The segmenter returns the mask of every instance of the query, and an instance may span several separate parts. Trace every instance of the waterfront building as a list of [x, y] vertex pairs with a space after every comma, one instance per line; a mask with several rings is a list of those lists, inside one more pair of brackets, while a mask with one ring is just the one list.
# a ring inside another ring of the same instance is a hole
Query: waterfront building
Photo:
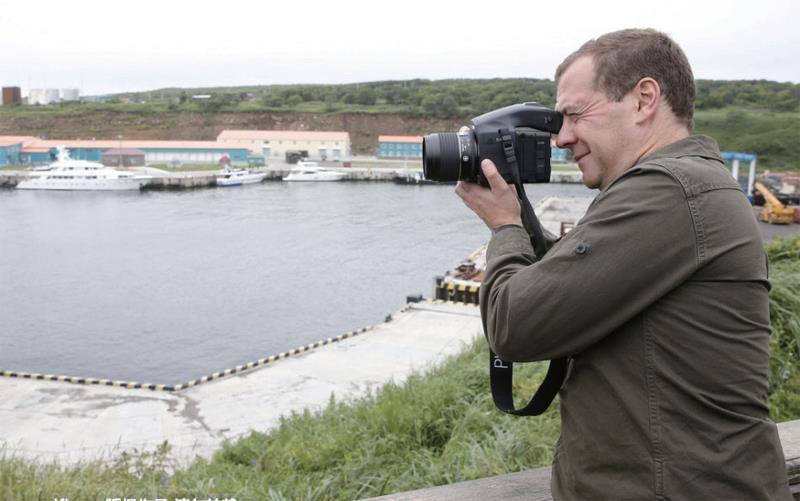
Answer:
[[[249, 154], [247, 146], [241, 143], [230, 142], [223, 144], [213, 141], [166, 141], [144, 140], [48, 140], [25, 136], [0, 136], [0, 166], [19, 164], [47, 164], [55, 160], [57, 147], [65, 146], [72, 159], [105, 162], [107, 151], [121, 148], [132, 156], [144, 154], [144, 164], [150, 165], [159, 164], [170, 167], [186, 164], [217, 164], [222, 157], [227, 156], [234, 165], [247, 165]], [[133, 160], [123, 160], [124, 165], [139, 165], [140, 161], [130, 164]], [[118, 155], [116, 161], [111, 154], [112, 164], [119, 162]], [[130, 150], [140, 150], [135, 154]]]
[[140, 149], [130, 148], [114, 148], [103, 151], [101, 164], [108, 166], [120, 167], [143, 166], [146, 164], [146, 153]]
[[287, 152], [294, 151], [305, 151], [309, 157], [318, 160], [330, 160], [337, 161], [351, 156], [351, 145], [349, 133], [342, 131], [297, 131], [275, 130], [224, 130], [217, 136], [217, 141], [221, 143], [227, 143], [231, 142], [247, 144], [251, 152], [263, 155], [266, 159], [273, 158], [285, 158]]
[[12, 165], [17, 165], [23, 163], [21, 156], [25, 145], [35, 140], [36, 138], [28, 136], [0, 136], [0, 167]]
[[[380, 135], [378, 139], [378, 147], [377, 156], [383, 158], [422, 158], [422, 146], [423, 136]], [[555, 140], [551, 140], [551, 162], [567, 162], [567, 150], [555, 147]]]
[[398, 157], [405, 158], [422, 158], [422, 136], [408, 136], [386, 135], [381, 135], [378, 139], [378, 152], [376, 156], [386, 158], [394, 158]]
[[557, 162], [562, 163], [567, 162], [568, 158], [567, 153], [568, 155], [568, 150], [559, 148], [554, 144], [555, 140], [551, 141], [551, 162]]

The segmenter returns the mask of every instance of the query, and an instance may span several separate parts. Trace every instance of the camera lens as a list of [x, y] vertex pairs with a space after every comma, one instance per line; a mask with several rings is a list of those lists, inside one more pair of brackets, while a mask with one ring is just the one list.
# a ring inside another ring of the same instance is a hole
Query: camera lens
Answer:
[[447, 182], [462, 180], [474, 180], [476, 175], [474, 164], [477, 154], [471, 134], [443, 133], [436, 133], [423, 137], [423, 168], [425, 178], [436, 181]]

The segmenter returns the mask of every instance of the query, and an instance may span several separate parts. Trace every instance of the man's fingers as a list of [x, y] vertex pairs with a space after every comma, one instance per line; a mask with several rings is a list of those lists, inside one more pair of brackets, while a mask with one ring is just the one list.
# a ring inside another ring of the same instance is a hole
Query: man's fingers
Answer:
[[493, 162], [487, 159], [481, 162], [481, 167], [485, 176], [489, 183], [491, 190], [495, 192], [500, 193], [504, 190], [508, 189], [508, 185], [497, 169]]
[[466, 183], [462, 182], [464, 181], [459, 181], [456, 186], [455, 190], [456, 194], [462, 198], [468, 194], [469, 188]]

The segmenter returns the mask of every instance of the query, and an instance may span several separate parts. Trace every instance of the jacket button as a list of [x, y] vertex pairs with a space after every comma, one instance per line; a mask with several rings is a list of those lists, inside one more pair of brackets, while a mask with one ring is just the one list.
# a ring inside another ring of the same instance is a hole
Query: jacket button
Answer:
[[586, 245], [582, 244], [578, 244], [575, 248], [574, 250], [575, 254], [581, 255], [586, 253], [586, 252], [588, 248]]

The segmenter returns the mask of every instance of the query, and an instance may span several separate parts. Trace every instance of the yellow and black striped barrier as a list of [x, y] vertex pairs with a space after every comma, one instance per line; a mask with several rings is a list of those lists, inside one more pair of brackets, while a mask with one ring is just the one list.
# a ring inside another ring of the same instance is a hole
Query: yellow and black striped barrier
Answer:
[[478, 307], [479, 305], [475, 303], [444, 300], [437, 300], [439, 299], [431, 301], [431, 303], [436, 304], [444, 304], [460, 306], [465, 306]]
[[479, 294], [480, 284], [474, 285], [461, 284], [445, 281], [444, 277], [436, 277], [435, 282], [435, 300], [451, 301], [457, 303], [479, 305]]
[[97, 385], [118, 387], [132, 389], [146, 389], [154, 391], [174, 391], [174, 387], [169, 385], [132, 382], [114, 380], [89, 378], [44, 374], [9, 371], [1, 371], [0, 376], [14, 378], [62, 382], [87, 385]]
[[[374, 329], [374, 324], [362, 328], [306, 345], [284, 352], [221, 371], [184, 383], [173, 385], [142, 383], [114, 380], [32, 373], [13, 371], [0, 371], [0, 376], [13, 378], [62, 382], [74, 384], [110, 386], [129, 389], [144, 389], [153, 391], [176, 392], [190, 388], [201, 384], [244, 372], [293, 356], [299, 355], [320, 347], [347, 339]], [[406, 311], [410, 308], [408, 304], [397, 313]], [[384, 321], [389, 322], [393, 317], [390, 313]]]
[[[417, 296], [407, 296], [408, 305], [400, 311], [405, 311], [413, 307], [413, 304], [425, 304], [423, 303], [438, 305], [444, 305], [465, 306], [478, 307], [479, 305], [474, 302], [467, 302], [450, 300], [440, 299], [433, 299], [425, 298], [421, 295]], [[387, 317], [387, 321], [391, 318]]]
[[[13, 371], [0, 371], [0, 376], [12, 378], [50, 381], [86, 385], [95, 385], [110, 386], [129, 389], [144, 389], [153, 391], [176, 392], [208, 382], [218, 380], [222, 378], [240, 373], [275, 362], [279, 360], [305, 353], [319, 347], [347, 339], [374, 329], [375, 325], [371, 325], [333, 337], [303, 346], [294, 349], [221, 371], [184, 383], [173, 385], [143, 383], [114, 380], [32, 373]], [[393, 316], [389, 315], [386, 319], [387, 323]], [[407, 310], [408, 306], [399, 311]]]
[[316, 348], [347, 339], [363, 333], [374, 328], [374, 326], [367, 326], [355, 331], [350, 332], [337, 336], [296, 348], [292, 350], [267, 357], [243, 365], [239, 365], [234, 368], [214, 373], [186, 383], [175, 385], [173, 391], [179, 391], [189, 388], [211, 381], [217, 380], [227, 376], [238, 374], [256, 368], [261, 367], [279, 360], [307, 352]]

